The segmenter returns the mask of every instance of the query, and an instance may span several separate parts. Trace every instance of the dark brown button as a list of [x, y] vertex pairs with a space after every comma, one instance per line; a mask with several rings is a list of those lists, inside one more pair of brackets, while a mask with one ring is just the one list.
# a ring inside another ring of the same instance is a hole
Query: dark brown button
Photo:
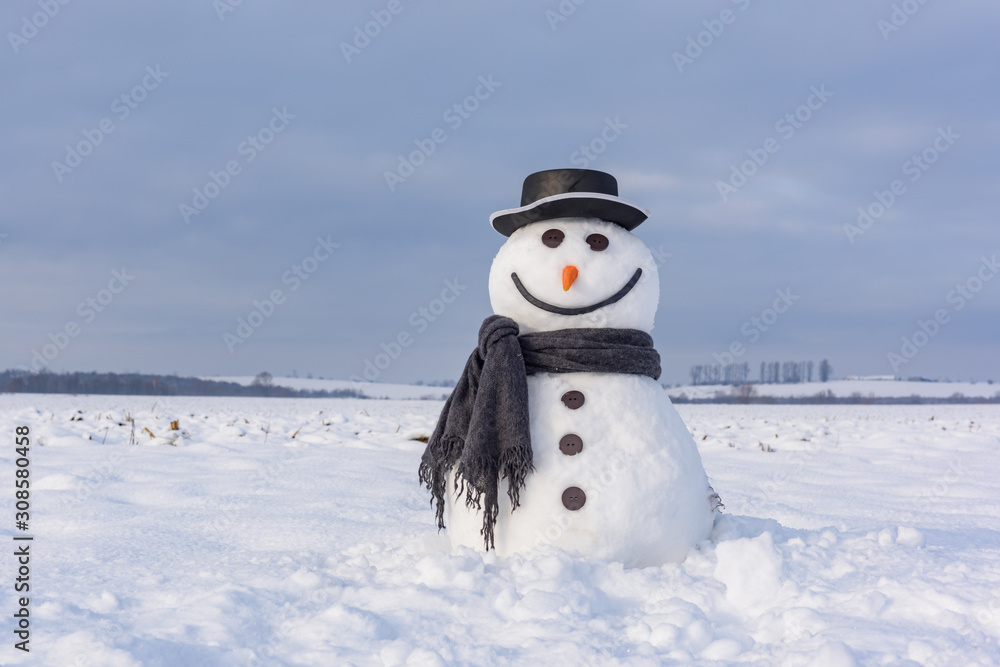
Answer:
[[602, 251], [607, 249], [609, 245], [609, 240], [604, 235], [598, 234], [592, 234], [587, 237], [586, 241], [594, 251]]
[[571, 511], [576, 511], [582, 508], [586, 501], [586, 496], [581, 488], [573, 486], [566, 489], [562, 495], [562, 501], [564, 506]]
[[542, 238], [543, 244], [550, 248], [554, 248], [559, 246], [563, 242], [565, 235], [560, 229], [550, 229], [543, 233]]
[[579, 408], [584, 404], [585, 400], [584, 393], [574, 390], [565, 393], [560, 400], [570, 409], [574, 410]]
[[559, 442], [559, 447], [563, 454], [571, 456], [575, 455], [581, 452], [583, 447], [583, 441], [577, 434], [568, 434], [563, 436]]

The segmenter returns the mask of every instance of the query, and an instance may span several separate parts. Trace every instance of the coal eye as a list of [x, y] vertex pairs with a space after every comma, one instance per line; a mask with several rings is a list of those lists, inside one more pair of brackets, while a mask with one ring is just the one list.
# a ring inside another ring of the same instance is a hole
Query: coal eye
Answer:
[[609, 240], [604, 235], [598, 234], [592, 234], [587, 237], [586, 241], [590, 246], [593, 251], [602, 251], [608, 248], [609, 244]]
[[543, 244], [550, 248], [556, 248], [563, 242], [565, 235], [560, 229], [551, 229], [543, 233], [542, 240]]

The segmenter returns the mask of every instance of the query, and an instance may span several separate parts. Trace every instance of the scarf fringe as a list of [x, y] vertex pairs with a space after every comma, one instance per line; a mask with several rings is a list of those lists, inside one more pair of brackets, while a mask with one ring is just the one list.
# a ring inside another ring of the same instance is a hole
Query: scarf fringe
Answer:
[[534, 469], [532, 452], [529, 443], [527, 447], [519, 447], [502, 452], [500, 466], [504, 477], [508, 482], [508, 496], [511, 502], [511, 512], [520, 506], [519, 495], [520, 491], [525, 485], [527, 477]]
[[451, 468], [458, 460], [464, 447], [464, 440], [458, 437], [432, 437], [423, 455], [419, 469], [419, 481], [430, 490], [432, 496], [430, 502], [435, 508], [436, 519], [439, 533], [445, 527], [444, 521], [445, 497], [447, 486], [447, 477]]

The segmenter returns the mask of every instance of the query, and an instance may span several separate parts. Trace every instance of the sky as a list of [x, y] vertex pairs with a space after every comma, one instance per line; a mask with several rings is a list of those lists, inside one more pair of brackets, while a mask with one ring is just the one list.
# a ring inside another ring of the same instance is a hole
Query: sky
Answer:
[[1000, 285], [999, 270], [1000, 136], [1000, 5], [986, 0], [846, 0], [834, 3], [746, 0], [614, 3], [599, 0], [510, 3], [395, 0], [349, 3], [212, 0], [142, 3], [118, 1], [10, 0], [0, 8], [0, 130], [0, 368], [228, 375], [291, 374], [401, 382], [457, 379], [490, 307], [486, 284], [492, 259], [505, 239], [488, 225], [491, 212], [519, 205], [523, 177], [542, 168], [585, 167], [612, 173], [625, 197], [653, 213], [636, 231], [660, 262], [661, 300], [653, 333], [667, 383], [685, 382], [691, 365], [746, 361], [754, 379], [761, 361], [830, 361], [835, 375], [892, 375], [971, 380], [1000, 379]]

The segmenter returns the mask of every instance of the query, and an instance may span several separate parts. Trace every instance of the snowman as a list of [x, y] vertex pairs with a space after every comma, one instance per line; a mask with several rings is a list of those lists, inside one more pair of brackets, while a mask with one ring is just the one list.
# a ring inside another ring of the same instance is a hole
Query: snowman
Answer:
[[551, 544], [575, 554], [644, 567], [683, 560], [692, 547], [708, 537], [720, 501], [709, 485], [696, 445], [658, 381], [661, 366], [650, 336], [659, 299], [658, 267], [646, 245], [630, 232], [648, 217], [646, 210], [619, 197], [615, 177], [595, 170], [557, 169], [533, 173], [524, 180], [521, 207], [495, 212], [490, 219], [495, 230], [508, 237], [492, 264], [488, 287], [494, 314], [482, 324], [478, 344], [443, 411], [420, 464], [420, 480], [432, 491], [439, 529], [446, 527], [453, 546], [496, 551], [501, 557]]

